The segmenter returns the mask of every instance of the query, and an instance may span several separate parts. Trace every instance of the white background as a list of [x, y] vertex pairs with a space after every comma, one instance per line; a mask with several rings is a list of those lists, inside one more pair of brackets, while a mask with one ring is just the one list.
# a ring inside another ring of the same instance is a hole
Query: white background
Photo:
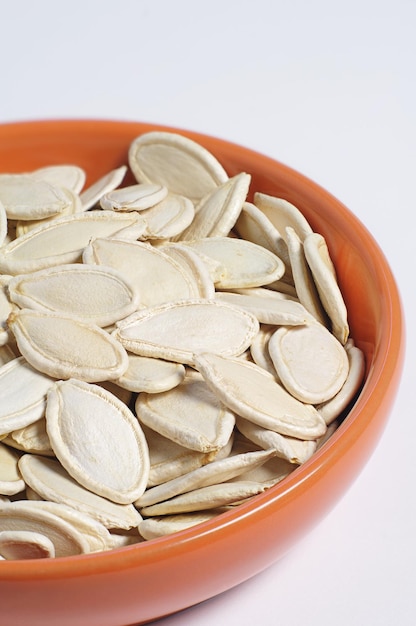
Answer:
[[388, 626], [414, 624], [415, 529], [416, 497], [414, 457], [416, 435], [415, 394], [415, 299], [416, 65], [416, 0], [350, 0], [344, 3], [333, 0], [209, 0], [134, 0], [94, 1], [0, 0], [0, 122], [47, 118], [105, 118], [157, 122], [215, 135], [258, 150], [291, 166], [318, 182], [341, 200], [365, 223], [385, 252], [399, 284], [407, 317], [407, 359], [400, 393], [383, 438], [358, 480], [329, 516], [285, 558], [251, 580], [207, 602], [160, 621], [163, 626], [226, 625]]

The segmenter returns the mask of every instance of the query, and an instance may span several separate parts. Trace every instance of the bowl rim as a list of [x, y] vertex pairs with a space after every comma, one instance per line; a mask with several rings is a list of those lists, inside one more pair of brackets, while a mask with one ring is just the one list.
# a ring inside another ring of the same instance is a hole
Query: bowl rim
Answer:
[[0, 137], [22, 132], [28, 135], [60, 128], [70, 132], [90, 127], [117, 135], [122, 127], [138, 134], [152, 130], [181, 133], [203, 144], [208, 141], [214, 152], [215, 147], [228, 147], [241, 152], [248, 158], [255, 158], [263, 168], [279, 168], [280, 174], [292, 184], [300, 184], [308, 187], [317, 196], [336, 207], [336, 219], [347, 225], [357, 239], [366, 238], [368, 260], [377, 257], [377, 266], [372, 266], [384, 300], [384, 315], [387, 322], [386, 330], [380, 338], [377, 358], [357, 400], [348, 417], [338, 428], [328, 441], [307, 461], [296, 469], [282, 481], [233, 510], [228, 511], [213, 519], [171, 535], [104, 552], [51, 559], [16, 561], [3, 562], [0, 568], [0, 580], [20, 580], [62, 578], [86, 576], [92, 573], [103, 573], [163, 561], [167, 554], [180, 553], [212, 536], [228, 532], [229, 528], [246, 522], [248, 518], [261, 514], [263, 509], [281, 504], [286, 498], [291, 498], [297, 489], [315, 481], [361, 436], [370, 425], [371, 419], [384, 402], [384, 395], [387, 390], [398, 384], [404, 360], [405, 335], [403, 310], [397, 285], [386, 257], [373, 237], [356, 215], [329, 192], [303, 174], [273, 158], [241, 145], [202, 133], [156, 123], [108, 119], [62, 118], [57, 119], [16, 121], [0, 124]]

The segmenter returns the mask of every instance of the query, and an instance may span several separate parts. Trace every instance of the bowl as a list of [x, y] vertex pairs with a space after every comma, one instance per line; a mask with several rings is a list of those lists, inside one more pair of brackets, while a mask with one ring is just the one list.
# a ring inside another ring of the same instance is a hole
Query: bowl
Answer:
[[258, 573], [279, 559], [326, 515], [351, 485], [369, 459], [382, 433], [397, 391], [403, 362], [404, 329], [400, 299], [393, 275], [379, 246], [357, 217], [329, 193], [303, 175], [272, 159], [235, 144], [196, 133], [149, 124], [100, 120], [60, 120], [4, 124], [0, 126], [0, 172], [26, 171], [50, 164], [74, 163], [86, 169], [88, 185], [112, 169], [126, 164], [129, 143], [140, 134], [154, 129], [180, 132], [208, 148], [220, 161], [230, 176], [245, 171], [252, 175], [251, 189], [285, 198], [300, 208], [315, 230], [326, 238], [348, 310], [352, 337], [365, 354], [366, 362], [365, 382], [358, 398], [345, 420], [323, 447], [280, 483], [236, 508], [198, 526], [158, 539], [111, 551], [73, 557], [27, 561], [5, 561], [0, 563], [1, 624], [17, 626], [26, 625], [36, 626], [87, 624], [91, 626], [121, 626], [145, 623], [181, 610], [221, 593]]

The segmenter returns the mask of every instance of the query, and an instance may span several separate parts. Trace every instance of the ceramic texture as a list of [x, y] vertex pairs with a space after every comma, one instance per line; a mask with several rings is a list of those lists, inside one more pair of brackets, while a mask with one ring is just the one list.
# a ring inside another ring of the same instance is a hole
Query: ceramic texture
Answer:
[[[72, 626], [82, 624], [93, 626], [121, 626], [144, 623], [193, 605], [231, 588], [267, 567], [280, 558], [332, 508], [357, 477], [373, 451], [383, 430], [397, 392], [403, 361], [404, 334], [402, 309], [395, 281], [384, 255], [373, 238], [357, 218], [329, 193], [297, 172], [265, 156], [222, 140], [180, 130], [213, 152], [231, 176], [245, 170], [252, 175], [251, 189], [286, 198], [302, 210], [314, 229], [326, 237], [349, 313], [351, 335], [366, 355], [366, 381], [358, 400], [347, 418], [325, 446], [282, 482], [237, 508], [197, 527], [163, 538], [106, 553], [50, 560], [0, 563], [1, 623], [7, 626]], [[132, 139], [146, 131], [175, 129], [140, 123], [82, 120], [12, 123], [0, 126], [0, 172], [18, 172], [56, 163], [76, 163], [88, 172], [87, 185], [114, 168], [127, 163], [127, 149]]]

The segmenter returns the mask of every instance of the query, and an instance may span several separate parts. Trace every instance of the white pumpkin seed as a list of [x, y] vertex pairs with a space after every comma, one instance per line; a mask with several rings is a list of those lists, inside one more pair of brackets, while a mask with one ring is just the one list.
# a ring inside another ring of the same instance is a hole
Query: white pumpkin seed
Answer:
[[99, 386], [73, 379], [59, 382], [48, 392], [46, 414], [47, 433], [56, 456], [67, 471], [77, 482], [94, 493], [120, 504], [128, 504], [139, 498], [146, 487], [149, 471], [149, 460], [147, 444], [140, 426], [136, 418], [127, 407], [112, 394]]
[[81, 167], [70, 164], [60, 164], [58, 165], [46, 166], [30, 172], [31, 177], [37, 180], [43, 180], [54, 186], [71, 190], [77, 194], [80, 193], [85, 183], [86, 177], [86, 173]]
[[85, 320], [103, 327], [110, 325], [134, 312], [139, 307], [139, 295], [116, 270], [102, 266], [79, 264], [65, 264], [14, 277], [9, 281], [8, 291], [11, 301], [17, 304], [22, 308], [28, 308], [44, 311], [61, 312], [77, 316]]
[[139, 213], [125, 214], [99, 210], [65, 216], [33, 229], [0, 249], [0, 271], [14, 275], [29, 272], [64, 263], [73, 263], [79, 261], [83, 250], [94, 237], [110, 237], [116, 234], [126, 238], [135, 239], [143, 233], [146, 225]]
[[74, 377], [91, 382], [118, 379], [128, 367], [128, 360], [127, 353], [119, 342], [98, 326], [82, 321], [78, 317], [48, 312], [48, 313], [26, 309], [22, 309], [13, 313], [9, 317], [8, 324], [15, 337], [18, 346], [21, 353], [34, 368], [52, 377], [65, 379]]
[[214, 300], [195, 299], [171, 303], [138, 312], [118, 324], [114, 336], [131, 352], [145, 356], [157, 357], [190, 365], [194, 364], [194, 352], [210, 351], [225, 355], [238, 355], [245, 351], [258, 331], [259, 326], [256, 318], [251, 314], [231, 305]]
[[325, 433], [326, 425], [323, 419], [313, 406], [304, 404], [293, 397], [277, 382], [273, 376], [253, 363], [213, 354], [200, 354], [195, 356], [195, 365], [211, 388], [218, 396], [223, 403], [235, 413], [259, 425], [284, 435], [307, 440], [315, 439]]
[[216, 284], [216, 288], [221, 289], [257, 287], [270, 283], [281, 278], [285, 270], [283, 262], [273, 253], [251, 242], [240, 239], [227, 237], [209, 237], [199, 240], [186, 242], [186, 244], [202, 254], [215, 260], [224, 268], [224, 274]]
[[58, 187], [53, 186], [47, 182], [42, 180], [37, 180], [28, 175], [22, 174], [0, 175], [0, 199], [6, 211], [8, 219], [25, 220], [40, 219], [58, 214], [65, 209], [68, 203], [67, 197], [62, 190]]
[[198, 143], [177, 133], [158, 131], [151, 131], [140, 136], [131, 142], [129, 150], [129, 165], [138, 182], [144, 182], [160, 184], [167, 187], [169, 191], [189, 198], [193, 201], [199, 200], [213, 189], [227, 180], [228, 176], [223, 167], [212, 154]]
[[168, 193], [168, 189], [162, 185], [149, 184], [143, 183], [112, 190], [101, 197], [100, 202], [101, 207], [105, 210], [126, 211], [141, 211], [152, 207], [165, 199]]
[[296, 398], [302, 402], [314, 404], [318, 404], [333, 398], [343, 385], [348, 375], [348, 358], [345, 350], [338, 340], [319, 322], [314, 322], [301, 327], [279, 328], [270, 338], [268, 346], [270, 355], [279, 377], [286, 389]]

